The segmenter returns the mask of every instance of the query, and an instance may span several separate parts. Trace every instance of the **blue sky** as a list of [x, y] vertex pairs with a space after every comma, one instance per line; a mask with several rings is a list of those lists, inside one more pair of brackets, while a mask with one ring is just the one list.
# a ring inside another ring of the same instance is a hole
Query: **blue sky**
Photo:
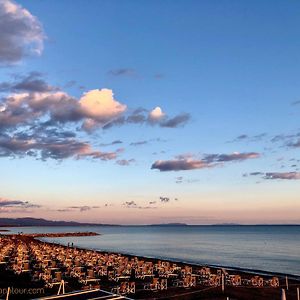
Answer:
[[[0, 23], [3, 32], [0, 36], [0, 151], [1, 175], [0, 216], [41, 216], [47, 218], [111, 223], [142, 224], [180, 221], [193, 224], [233, 222], [246, 223], [299, 223], [300, 207], [299, 201], [300, 95], [300, 41], [300, 3], [292, 1], [88, 1], [24, 1], [14, 2], [3, 0], [0, 4], [0, 12], [4, 17]], [[102, 100], [107, 90], [114, 94]], [[106, 100], [108, 105], [105, 111], [101, 108]], [[142, 117], [134, 123], [128, 120]], [[20, 30], [20, 22], [26, 31]]]

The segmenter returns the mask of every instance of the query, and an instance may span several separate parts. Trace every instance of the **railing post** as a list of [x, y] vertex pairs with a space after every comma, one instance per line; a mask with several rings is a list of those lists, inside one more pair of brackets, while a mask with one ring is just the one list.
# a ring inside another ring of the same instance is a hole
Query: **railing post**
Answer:
[[10, 292], [10, 287], [8, 287], [7, 291], [6, 300], [10, 299], [9, 298]]
[[224, 283], [224, 275], [222, 272], [222, 279], [221, 277], [222, 283], [222, 291], [224, 294], [224, 288], [225, 290]]
[[58, 296], [60, 293], [61, 287], [61, 283], [60, 282], [59, 288], [57, 294]]
[[285, 289], [282, 289], [281, 296], [281, 300], [286, 300], [286, 296]]

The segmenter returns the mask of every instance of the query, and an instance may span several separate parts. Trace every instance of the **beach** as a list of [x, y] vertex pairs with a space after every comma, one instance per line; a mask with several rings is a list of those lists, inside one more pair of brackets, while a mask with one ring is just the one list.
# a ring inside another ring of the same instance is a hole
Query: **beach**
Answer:
[[9, 228], [12, 233], [22, 232], [27, 234], [65, 232], [85, 232], [89, 231], [98, 233], [98, 236], [88, 236], [75, 238], [71, 237], [41, 238], [45, 241], [54, 242], [65, 245], [72, 242], [78, 247], [103, 251], [121, 253], [139, 256], [157, 258], [164, 260], [172, 260], [201, 265], [224, 266], [231, 268], [245, 269], [255, 272], [261, 271], [291, 275], [300, 276], [300, 261], [299, 257], [300, 239], [300, 226], [200, 226], [77, 226], [72, 228], [63, 226], [53, 227], [49, 226], [19, 227]]
[[[81, 248], [75, 245], [62, 245], [55, 242], [46, 242], [38, 239], [45, 237], [50, 240], [57, 236], [78, 237], [82, 238], [95, 236], [99, 233], [87, 232], [32, 234], [22, 234], [2, 235], [1, 240], [2, 245], [1, 249], [2, 269], [0, 280], [2, 288], [9, 286], [29, 288], [42, 288], [43, 294], [55, 294], [62, 279], [66, 281], [66, 292], [97, 287], [110, 292], [127, 296], [133, 299], [225, 299], [229, 296], [229, 299], [280, 299], [283, 287], [286, 291], [288, 299], [297, 299], [297, 289], [300, 285], [300, 281], [295, 277], [286, 277], [280, 274], [247, 272], [242, 270], [236, 270], [204, 265], [199, 265], [124, 254], [114, 252], [98, 251]], [[19, 295], [9, 299], [32, 299], [29, 295]]]
[[26, 299], [95, 300], [173, 300], [300, 300], [300, 117], [300, 1], [155, 0], [73, 0], [0, 0], [0, 262], [0, 300]]

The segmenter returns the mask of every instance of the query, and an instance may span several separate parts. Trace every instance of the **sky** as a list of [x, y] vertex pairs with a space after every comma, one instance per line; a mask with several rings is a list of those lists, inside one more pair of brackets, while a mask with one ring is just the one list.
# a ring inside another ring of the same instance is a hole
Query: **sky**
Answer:
[[0, 0], [0, 217], [39, 217], [47, 219], [116, 224], [147, 224], [180, 222], [190, 224], [240, 223], [245, 224], [300, 224], [300, 17], [300, 2], [289, 0], [273, 1], [167, 0], [163, 1], [107, 0], [18, 1]]

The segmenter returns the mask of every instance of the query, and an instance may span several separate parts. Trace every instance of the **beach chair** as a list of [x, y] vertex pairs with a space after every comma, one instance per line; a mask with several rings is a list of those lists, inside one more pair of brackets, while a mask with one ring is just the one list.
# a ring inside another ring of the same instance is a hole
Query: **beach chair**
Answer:
[[67, 258], [64, 262], [64, 266], [67, 267], [73, 267], [73, 263], [71, 259], [69, 258]]
[[251, 278], [251, 285], [257, 287], [262, 287], [264, 282], [262, 277], [258, 276], [255, 276]]
[[245, 286], [250, 286], [251, 284], [251, 280], [249, 279], [244, 279], [246, 278], [242, 279], [242, 285]]
[[176, 287], [179, 287], [181, 285], [182, 287], [181, 282], [183, 281], [179, 279], [176, 279], [172, 281], [172, 285]]
[[177, 284], [178, 284], [178, 288], [179, 287], [189, 288], [190, 286], [190, 276], [188, 276], [184, 277], [181, 281], [180, 279]]
[[41, 274], [40, 276], [41, 272], [39, 271], [34, 271], [32, 276], [32, 280], [33, 282], [37, 282], [41, 280]]
[[52, 283], [52, 277], [51, 273], [42, 273], [41, 276], [41, 278], [44, 282], [44, 286], [48, 288], [52, 288], [53, 284]]
[[57, 282], [61, 282], [62, 278], [62, 274], [61, 271], [57, 271], [59, 272], [55, 272], [55, 281]]
[[234, 286], [240, 286], [242, 282], [242, 280], [240, 275], [231, 275], [231, 284]]
[[71, 277], [76, 278], [79, 280], [82, 280], [83, 279], [85, 274], [82, 270], [82, 267], [74, 267], [70, 274]]
[[279, 281], [278, 277], [272, 277], [272, 278], [265, 281], [265, 285], [275, 288], [279, 287]]
[[131, 276], [132, 270], [130, 266], [126, 266], [126, 267], [123, 272], [124, 275], [127, 276]]
[[[91, 275], [88, 275], [84, 278], [82, 278], [78, 281], [82, 284], [85, 285], [85, 286], [89, 284], [91, 287], [93, 283], [97, 285], [100, 281], [100, 279], [99, 279], [94, 276], [93, 277], [93, 272], [89, 272], [87, 273]], [[90, 271], [94, 271], [92, 270], [87, 270]]]
[[161, 279], [160, 285], [160, 289], [163, 290], [167, 290], [167, 279]]
[[154, 265], [155, 272], [156, 271], [158, 271], [162, 266], [162, 264], [160, 260]]
[[221, 277], [219, 275], [215, 274], [210, 274], [209, 280], [208, 282], [209, 286], [218, 286], [220, 285]]
[[135, 278], [140, 279], [144, 279], [145, 275], [144, 277], [143, 270], [140, 268], [135, 268]]
[[158, 273], [159, 277], [167, 277], [167, 271], [165, 267], [161, 267], [158, 269]]
[[126, 280], [125, 282], [122, 282], [118, 288], [117, 291], [118, 294], [123, 295], [124, 295], [128, 294], [129, 290], [129, 284]]
[[90, 279], [94, 279], [95, 277], [95, 273], [93, 269], [88, 269], [87, 272], [87, 278]]
[[107, 266], [100, 266], [98, 273], [99, 276], [107, 276], [108, 275], [107, 271], [108, 272]]
[[192, 273], [192, 267], [188, 266], [185, 266], [185, 274], [187, 275], [191, 275]]
[[135, 294], [136, 290], [136, 286], [135, 282], [129, 282], [128, 293], [133, 294]]
[[210, 274], [211, 274], [210, 268], [206, 267], [202, 267], [198, 272], [202, 279], [209, 279]]
[[272, 277], [270, 284], [270, 286], [275, 287], [275, 288], [279, 287], [280, 283], [279, 282], [279, 278], [277, 277]]
[[81, 265], [81, 261], [79, 259], [75, 259], [75, 267], [80, 267]]
[[24, 261], [21, 272], [29, 272], [30, 270], [30, 266], [29, 261], [26, 261], [25, 263]]
[[57, 262], [55, 260], [51, 260], [51, 267], [54, 268], [57, 266]]
[[111, 270], [107, 272], [108, 280], [111, 281], [115, 281], [116, 279], [115, 275], [115, 271], [113, 270]]
[[195, 275], [194, 277], [192, 274], [190, 282], [190, 287], [196, 287], [197, 283], [197, 279]]
[[149, 285], [149, 289], [153, 291], [158, 290], [159, 288], [159, 278], [153, 278], [151, 283]]

